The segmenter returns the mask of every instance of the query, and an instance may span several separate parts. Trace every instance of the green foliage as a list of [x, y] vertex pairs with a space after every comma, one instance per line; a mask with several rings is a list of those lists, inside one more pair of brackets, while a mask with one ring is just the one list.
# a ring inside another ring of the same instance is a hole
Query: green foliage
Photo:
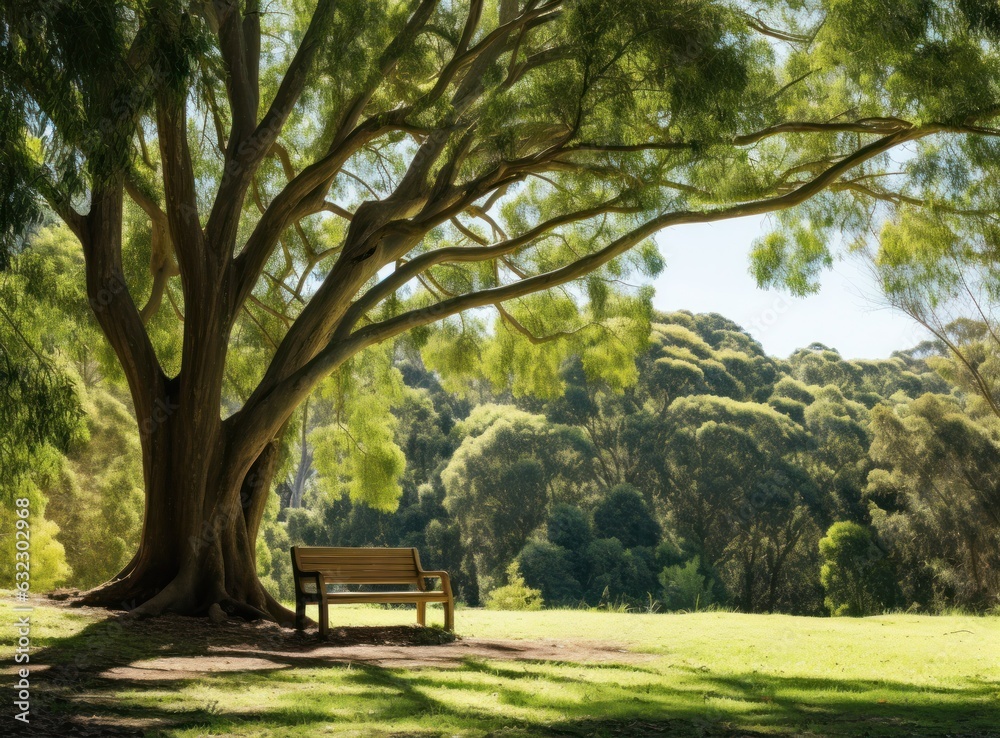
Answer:
[[685, 563], [664, 568], [658, 577], [663, 589], [664, 603], [668, 609], [694, 611], [707, 608], [713, 604], [713, 581], [700, 572], [700, 558], [696, 556]]
[[560, 503], [552, 506], [546, 525], [547, 537], [548, 541], [554, 545], [573, 552], [578, 552], [584, 549], [589, 542], [592, 536], [590, 524], [585, 512], [578, 507], [564, 503]]
[[319, 480], [329, 494], [338, 495], [344, 490], [353, 499], [365, 501], [370, 507], [390, 511], [396, 508], [401, 491], [400, 482], [406, 468], [406, 457], [396, 442], [396, 417], [392, 412], [403, 400], [404, 387], [401, 374], [391, 363], [391, 346], [367, 351], [326, 381], [319, 394], [329, 405], [330, 423], [313, 431], [310, 440], [316, 449], [315, 465]]
[[610, 490], [594, 510], [594, 535], [599, 538], [617, 538], [625, 548], [644, 547], [655, 547], [660, 540], [661, 529], [642, 497], [634, 488], [628, 485], [621, 485]]
[[142, 487], [143, 475], [138, 433], [128, 407], [104, 387], [98, 385], [81, 391], [82, 407], [86, 415], [86, 436], [74, 444], [60, 461], [59, 472], [39, 483], [49, 500], [48, 514], [59, 526], [66, 551], [67, 561], [75, 573], [72, 583], [81, 588], [93, 587], [113, 577], [126, 566], [137, 549], [143, 522], [144, 493]]
[[279, 501], [276, 495], [269, 498], [263, 518], [256, 551], [257, 573], [264, 587], [274, 596], [286, 601], [293, 601], [295, 594], [290, 559], [290, 548], [292, 544], [286, 527], [278, 522]]
[[540, 590], [531, 588], [526, 585], [524, 578], [521, 574], [517, 562], [513, 562], [506, 568], [507, 584], [496, 588], [486, 597], [486, 608], [493, 610], [528, 611], [540, 610], [543, 605], [543, 601]]
[[872, 520], [902, 570], [911, 596], [925, 607], [940, 607], [947, 603], [983, 610], [1000, 602], [1000, 567], [995, 542], [1000, 540], [1000, 447], [992, 431], [968, 417], [952, 399], [927, 395], [896, 410], [881, 405], [872, 412], [873, 441], [870, 454], [878, 467], [869, 475], [866, 493], [872, 505]]
[[892, 570], [882, 550], [875, 544], [870, 530], [855, 523], [844, 521], [833, 524], [819, 543], [820, 554], [823, 562], [820, 576], [826, 595], [824, 602], [833, 616], [863, 616], [879, 614], [895, 604], [895, 583]]
[[449, 571], [452, 576], [453, 588], [463, 600], [470, 604], [476, 604], [479, 599], [479, 593], [474, 572], [467, 572], [466, 562], [467, 554], [462, 541], [462, 532], [460, 526], [454, 521], [445, 522], [439, 519], [433, 519], [425, 525], [423, 546], [420, 548], [422, 559], [426, 566]]
[[[751, 611], [824, 612], [819, 555], [820, 533], [836, 520], [867, 522], [871, 514], [885, 542], [891, 539], [871, 501], [899, 513], [898, 490], [890, 484], [875, 494], [872, 467], [869, 397], [887, 398], [903, 409], [927, 388], [941, 386], [920, 353], [903, 352], [888, 361], [846, 361], [830, 348], [814, 344], [780, 363], [764, 356], [760, 346], [724, 317], [683, 313], [656, 316], [650, 347], [638, 358], [639, 381], [622, 391], [588, 379], [580, 361], [567, 361], [559, 371], [566, 393], [556, 400], [521, 399], [516, 406], [473, 402], [471, 393], [458, 404], [411, 355], [395, 359], [407, 385], [396, 408], [396, 442], [409, 459], [399, 511], [385, 514], [345, 498], [327, 503], [307, 494], [307, 510], [286, 510], [287, 529], [293, 541], [363, 545], [417, 545], [426, 560], [451, 570], [461, 597], [478, 602], [478, 586], [495, 589], [511, 561], [517, 561], [528, 587], [539, 589], [547, 604], [629, 607], [684, 609], [713, 605]], [[956, 592], [922, 563], [916, 551], [891, 546], [888, 553], [909, 602], [951, 602]], [[713, 383], [677, 384], [661, 371], [663, 356], [680, 355]], [[479, 398], [493, 397], [480, 386]]]
[[33, 455], [47, 443], [64, 449], [79, 430], [81, 410], [71, 376], [42, 352], [43, 348], [34, 344], [40, 338], [41, 328], [37, 320], [20, 327], [11, 321], [10, 313], [19, 309], [26, 299], [21, 281], [2, 275], [0, 280], [0, 401], [0, 465], [5, 470], [0, 483], [0, 493], [6, 503], [10, 500], [11, 490], [30, 469]]
[[822, 271], [832, 266], [833, 260], [828, 247], [817, 233], [805, 226], [797, 225], [789, 227], [788, 232], [778, 231], [767, 234], [756, 242], [751, 253], [751, 273], [760, 285], [782, 284], [793, 294], [799, 296], [815, 293], [819, 288], [818, 278]]
[[576, 576], [577, 567], [572, 551], [549, 542], [531, 542], [518, 554], [517, 564], [527, 585], [540, 590], [543, 601], [550, 606], [572, 606], [580, 603], [583, 595], [582, 587]]
[[[13, 498], [25, 498], [30, 501], [28, 518], [30, 539], [30, 587], [33, 592], [43, 592], [64, 584], [73, 573], [66, 561], [65, 549], [59, 538], [60, 530], [57, 524], [45, 517], [45, 498], [31, 480], [22, 478], [16, 487], [10, 490]], [[15, 530], [15, 521], [19, 519], [13, 512], [17, 509], [12, 502], [0, 511], [0, 537], [10, 543], [10, 554], [0, 561], [0, 586], [12, 589], [15, 585], [18, 571], [14, 554]]]
[[668, 419], [675, 432], [667, 440], [662, 474], [667, 482], [665, 494], [678, 533], [688, 544], [690, 552], [699, 556], [706, 567], [716, 570], [730, 601], [746, 611], [770, 610], [781, 607], [811, 608], [810, 598], [795, 588], [807, 584], [809, 539], [816, 534], [813, 516], [817, 514], [814, 485], [796, 459], [806, 447], [807, 431], [767, 405], [700, 396], [676, 400], [669, 408]]
[[550, 499], [573, 499], [579, 487], [587, 482], [586, 463], [587, 444], [579, 432], [569, 427], [549, 424], [544, 417], [508, 407], [486, 405], [475, 409], [468, 419], [459, 424], [455, 431], [466, 436], [440, 475], [446, 492], [445, 505], [462, 527], [466, 545], [474, 554], [482, 588], [488, 590], [498, 581], [507, 565], [524, 545], [530, 534], [544, 521]]
[[587, 546], [584, 555], [589, 576], [585, 584], [585, 593], [589, 602], [599, 604], [627, 602], [638, 604], [646, 602], [658, 589], [656, 577], [652, 570], [652, 557], [648, 551], [640, 548], [626, 549], [617, 538], [595, 539]]
[[[65, 542], [70, 543], [70, 531], [62, 531], [52, 515], [58, 512], [47, 494], [63, 468], [63, 453], [72, 445], [86, 442], [87, 434], [83, 416], [86, 411], [74, 370], [53, 351], [60, 343], [48, 330], [58, 324], [61, 316], [37, 298], [33, 290], [37, 285], [21, 254], [8, 263], [0, 265], [10, 267], [0, 277], [0, 536], [14, 544], [16, 513], [15, 499], [28, 499], [32, 589], [39, 591], [63, 584], [74, 572], [67, 560]], [[16, 572], [13, 552], [0, 566], [0, 586], [13, 586]], [[0, 243], [0, 262], [4, 261], [4, 243]], [[16, 194], [9, 200], [5, 198], [4, 208], [17, 198]]]
[[[848, 197], [824, 195], [778, 216], [774, 230], [754, 246], [752, 271], [760, 284], [780, 285], [800, 294], [815, 290], [819, 273], [832, 265], [836, 251], [859, 253], [874, 264], [892, 303], [919, 309], [946, 301], [960, 288], [959, 272], [977, 271], [992, 260], [983, 246], [993, 228], [979, 217], [996, 208], [995, 171], [996, 149], [991, 140], [974, 136], [957, 140], [931, 135], [915, 143], [905, 162], [882, 156], [866, 164], [865, 180], [843, 184]], [[820, 4], [821, 17], [811, 43], [797, 48], [789, 55], [787, 69], [810, 74], [778, 103], [796, 111], [801, 119], [828, 120], [821, 113], [861, 102], [859, 114], [951, 123], [993, 109], [1000, 97], [996, 81], [997, 55], [993, 2], [942, 3], [925, 0], [842, 0]], [[812, 74], [824, 64], [836, 64], [845, 74], [835, 83]], [[863, 92], [875, 87], [884, 93], [868, 98]], [[817, 158], [828, 154], [823, 146], [813, 149]], [[804, 3], [803, 18], [809, 17], [809, 3]]]

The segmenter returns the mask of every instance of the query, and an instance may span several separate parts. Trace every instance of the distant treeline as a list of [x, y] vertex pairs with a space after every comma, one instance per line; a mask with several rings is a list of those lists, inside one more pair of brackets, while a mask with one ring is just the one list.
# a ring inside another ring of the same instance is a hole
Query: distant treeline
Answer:
[[281, 505], [266, 525], [259, 557], [262, 571], [281, 595], [291, 596], [287, 549], [290, 544], [417, 546], [428, 565], [452, 571], [459, 598], [477, 605], [519, 570], [527, 587], [539, 590], [545, 606], [601, 606], [675, 610], [720, 606], [748, 612], [864, 614], [890, 609], [934, 611], [952, 607], [980, 610], [996, 607], [1000, 593], [998, 530], [1000, 459], [995, 420], [967, 410], [965, 398], [934, 369], [950, 364], [943, 347], [930, 342], [880, 361], [851, 361], [819, 343], [800, 350], [784, 361], [768, 357], [745, 331], [720, 315], [678, 312], [655, 317], [648, 350], [638, 359], [638, 381], [620, 392], [588, 379], [579, 360], [563, 366], [561, 393], [548, 399], [494, 394], [481, 385], [457, 395], [446, 391], [413, 353], [399, 351], [394, 361], [407, 388], [393, 410], [395, 443], [406, 454], [398, 508], [388, 513], [339, 493], [348, 480], [315, 473], [310, 434], [292, 452], [286, 481], [279, 486]]

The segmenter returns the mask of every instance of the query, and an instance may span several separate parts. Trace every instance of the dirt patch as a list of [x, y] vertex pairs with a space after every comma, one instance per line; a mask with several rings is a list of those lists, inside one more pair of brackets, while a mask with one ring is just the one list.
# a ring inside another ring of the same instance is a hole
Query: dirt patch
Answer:
[[313, 630], [302, 633], [268, 622], [250, 623], [235, 619], [216, 624], [207, 619], [169, 615], [137, 622], [121, 614], [109, 614], [106, 609], [73, 607], [69, 600], [46, 604], [89, 615], [131, 632], [151, 647], [134, 658], [116, 658], [92, 665], [91, 673], [105, 679], [132, 681], [164, 681], [197, 679], [206, 675], [236, 672], [254, 672], [353, 664], [392, 668], [457, 668], [468, 660], [538, 661], [577, 663], [637, 663], [655, 659], [654, 655], [631, 652], [621, 643], [578, 640], [506, 640], [457, 637], [438, 628], [423, 628], [413, 625], [378, 627], [340, 627], [332, 629], [326, 641], [321, 641]]
[[470, 659], [583, 663], [633, 663], [653, 659], [653, 655], [630, 652], [615, 644], [600, 644], [577, 641], [512, 641], [477, 639], [464, 639], [452, 643], [436, 645], [344, 645], [322, 644], [306, 648], [292, 648], [285, 650], [271, 650], [249, 645], [211, 646], [205, 655], [180, 657], [176, 656], [149, 659], [106, 670], [99, 675], [104, 678], [134, 681], [181, 679], [195, 679], [213, 673], [266, 671], [294, 668], [312, 668], [328, 665], [362, 664], [387, 668], [458, 667]]

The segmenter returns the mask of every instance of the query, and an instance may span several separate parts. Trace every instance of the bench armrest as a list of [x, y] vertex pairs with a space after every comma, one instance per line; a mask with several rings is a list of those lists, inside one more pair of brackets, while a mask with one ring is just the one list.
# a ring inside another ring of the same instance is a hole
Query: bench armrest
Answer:
[[437, 578], [441, 580], [442, 588], [445, 593], [451, 595], [451, 591], [450, 578], [448, 572], [444, 571], [421, 571], [419, 573], [421, 578]]
[[305, 590], [301, 588], [301, 582], [310, 578], [315, 580], [318, 596], [325, 598], [326, 592], [326, 588], [323, 575], [318, 571], [301, 571], [292, 573], [295, 580], [297, 591], [301, 591], [305, 594]]

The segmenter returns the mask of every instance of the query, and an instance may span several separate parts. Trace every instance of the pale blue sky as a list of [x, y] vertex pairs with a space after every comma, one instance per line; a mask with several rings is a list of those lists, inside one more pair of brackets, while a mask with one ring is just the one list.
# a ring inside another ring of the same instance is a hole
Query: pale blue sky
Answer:
[[823, 274], [819, 294], [797, 299], [782, 291], [760, 290], [748, 272], [748, 257], [752, 242], [766, 227], [765, 217], [751, 217], [717, 223], [674, 227], [662, 232], [657, 239], [667, 267], [654, 284], [656, 291], [654, 306], [663, 311], [686, 309], [696, 312], [717, 312], [739, 323], [761, 343], [768, 354], [785, 358], [796, 349], [817, 341], [839, 350], [845, 358], [887, 358], [894, 350], [911, 348], [927, 335], [906, 315], [885, 306], [871, 277], [859, 262], [850, 259], [838, 261], [832, 269]]

